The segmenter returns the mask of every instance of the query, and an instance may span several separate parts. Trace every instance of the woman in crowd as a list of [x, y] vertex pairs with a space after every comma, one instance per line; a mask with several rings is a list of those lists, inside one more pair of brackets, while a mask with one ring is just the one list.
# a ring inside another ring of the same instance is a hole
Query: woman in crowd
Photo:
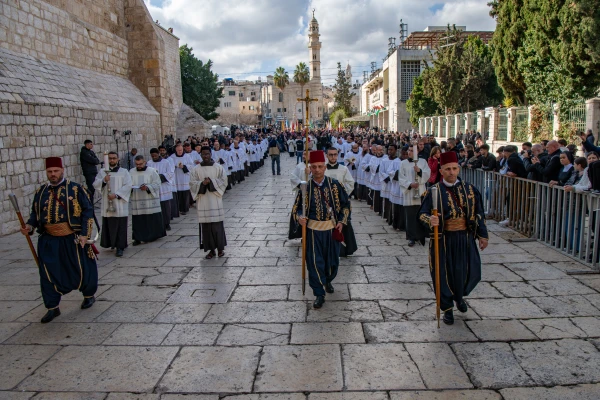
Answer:
[[430, 187], [440, 181], [441, 177], [440, 170], [439, 172], [440, 167], [440, 163], [441, 149], [439, 146], [434, 146], [431, 150], [430, 156], [428, 160], [428, 165], [431, 171], [430, 177], [427, 183], [427, 187]]
[[578, 174], [573, 165], [574, 159], [573, 154], [567, 151], [560, 154], [560, 161], [562, 168], [559, 174], [557, 181], [555, 180], [549, 182], [549, 187], [560, 186], [564, 186], [568, 184], [573, 185], [577, 180]]

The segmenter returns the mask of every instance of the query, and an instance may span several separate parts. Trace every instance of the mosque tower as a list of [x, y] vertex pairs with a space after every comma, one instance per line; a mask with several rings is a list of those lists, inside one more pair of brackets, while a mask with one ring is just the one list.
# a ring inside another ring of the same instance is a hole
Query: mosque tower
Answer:
[[309, 25], [309, 61], [310, 75], [311, 81], [314, 80], [321, 81], [320, 68], [321, 62], [320, 55], [321, 43], [319, 40], [320, 36], [319, 31], [319, 25], [314, 15], [314, 9], [313, 12], [313, 16], [311, 21]]

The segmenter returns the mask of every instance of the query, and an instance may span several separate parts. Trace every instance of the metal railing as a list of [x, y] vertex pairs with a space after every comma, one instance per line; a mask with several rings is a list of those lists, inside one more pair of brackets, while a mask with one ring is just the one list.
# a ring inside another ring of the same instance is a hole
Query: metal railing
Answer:
[[526, 237], [543, 243], [581, 262], [589, 265], [596, 271], [600, 271], [600, 248], [599, 244], [600, 232], [600, 196], [596, 193], [567, 191], [562, 187], [557, 186], [551, 187], [547, 184], [520, 178], [509, 177], [495, 172], [489, 172], [478, 169], [462, 168], [461, 177], [465, 182], [473, 184], [481, 193], [486, 217], [499, 221], [507, 221], [508, 226]]

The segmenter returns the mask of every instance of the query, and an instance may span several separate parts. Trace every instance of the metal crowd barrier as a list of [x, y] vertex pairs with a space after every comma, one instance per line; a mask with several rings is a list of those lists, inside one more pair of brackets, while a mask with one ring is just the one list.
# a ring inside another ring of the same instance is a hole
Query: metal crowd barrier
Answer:
[[600, 196], [590, 192], [577, 193], [565, 191], [563, 187], [551, 187], [547, 184], [531, 181], [526, 179], [509, 177], [495, 172], [487, 172], [480, 169], [462, 168], [461, 179], [474, 185], [482, 194], [486, 217], [499, 221], [508, 220], [508, 226], [527, 237], [545, 244], [576, 260], [591, 266], [595, 272], [600, 272], [600, 251], [599, 247], [600, 229]]

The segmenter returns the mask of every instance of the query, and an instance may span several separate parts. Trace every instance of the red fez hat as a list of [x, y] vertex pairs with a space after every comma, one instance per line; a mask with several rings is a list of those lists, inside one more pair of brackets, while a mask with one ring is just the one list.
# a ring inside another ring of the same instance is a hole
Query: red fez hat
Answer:
[[51, 168], [63, 168], [62, 159], [59, 157], [49, 157], [47, 158], [46, 159], [46, 169]]
[[457, 155], [455, 151], [447, 151], [449, 152], [442, 153], [440, 157], [440, 162], [441, 166], [442, 166], [449, 163], [458, 163], [458, 159]]
[[310, 151], [309, 156], [309, 163], [317, 163], [321, 162], [325, 163], [325, 156], [324, 152], [320, 150], [315, 150], [317, 151]]

